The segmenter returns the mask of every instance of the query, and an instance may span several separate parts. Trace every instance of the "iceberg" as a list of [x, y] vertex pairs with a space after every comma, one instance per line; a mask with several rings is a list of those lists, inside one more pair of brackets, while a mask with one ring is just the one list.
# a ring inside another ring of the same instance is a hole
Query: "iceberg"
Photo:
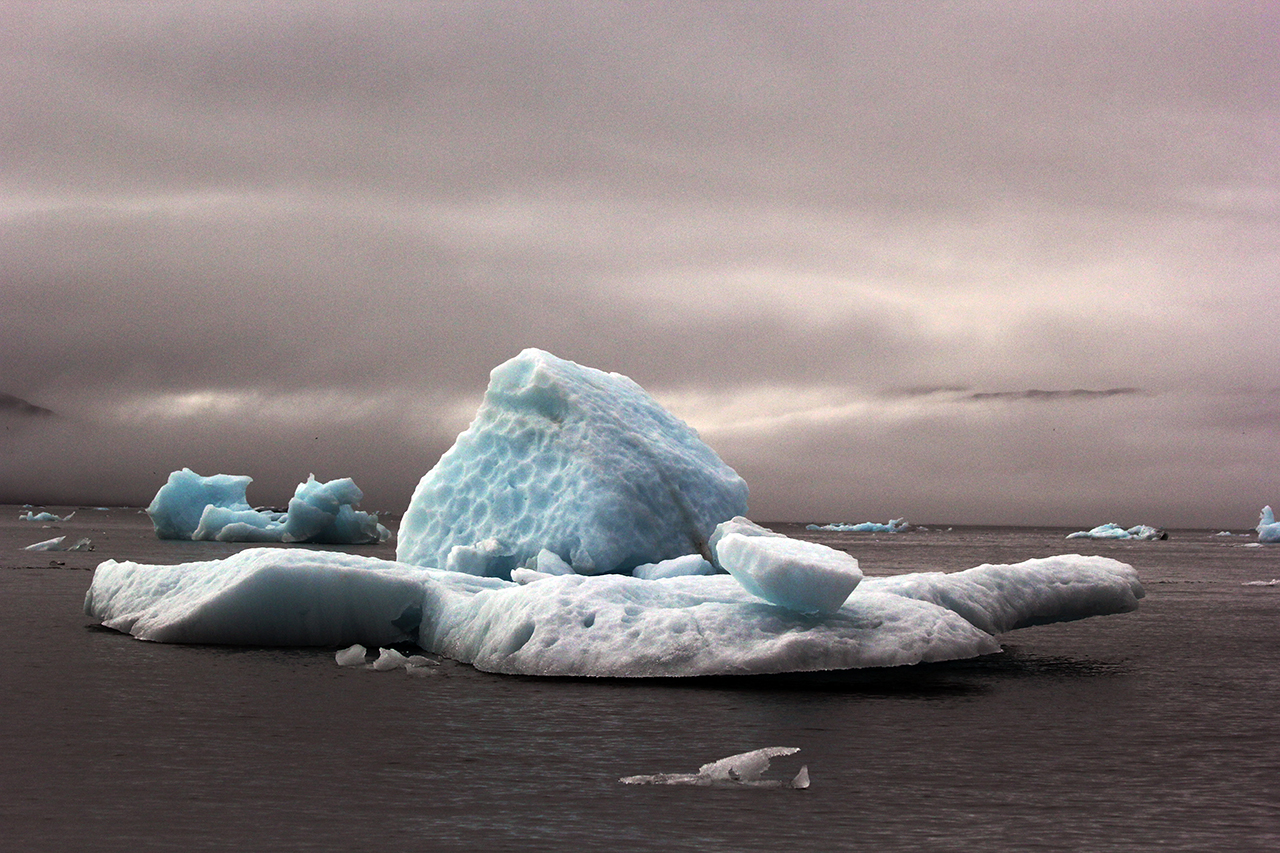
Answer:
[[247, 502], [246, 491], [252, 480], [250, 476], [220, 474], [204, 477], [187, 468], [172, 473], [146, 510], [159, 538], [231, 542], [261, 542], [339, 544], [369, 544], [384, 541], [390, 537], [390, 530], [377, 522], [377, 515], [353, 509], [363, 498], [363, 493], [349, 477], [321, 483], [312, 475], [297, 487], [286, 512], [252, 509]]
[[89, 551], [93, 549], [92, 539], [83, 537], [71, 545], [66, 542], [66, 535], [53, 538], [24, 547], [24, 550], [33, 551]]
[[1258, 543], [1280, 542], [1280, 523], [1276, 522], [1271, 506], [1267, 505], [1261, 510], [1259, 522], [1255, 529], [1258, 534]]
[[895, 666], [973, 657], [1000, 651], [996, 634], [1026, 626], [1135, 610], [1144, 592], [1132, 567], [1108, 558], [1068, 555], [1004, 565], [987, 565], [956, 573], [930, 573], [863, 579], [834, 614], [810, 616], [760, 600], [727, 574], [680, 576], [654, 581], [623, 575], [548, 575], [526, 584], [336, 552], [253, 547], [223, 560], [159, 566], [109, 560], [99, 565], [85, 599], [85, 613], [100, 624], [145, 640], [179, 643], [345, 647], [357, 643], [377, 648], [408, 641], [428, 652], [496, 673], [556, 676], [655, 677], [756, 674]]
[[665, 773], [622, 777], [619, 781], [625, 784], [685, 785], [704, 786], [735, 784], [756, 787], [772, 787], [802, 789], [810, 786], [807, 764], [803, 766], [791, 781], [769, 780], [762, 779], [763, 773], [768, 770], [772, 758], [794, 754], [800, 751], [797, 747], [767, 747], [735, 755], [702, 765], [696, 773]]
[[75, 510], [65, 516], [61, 516], [45, 511], [34, 513], [29, 510], [24, 514], [20, 514], [17, 520], [22, 520], [36, 522], [57, 522], [70, 520], [75, 514]]
[[853, 524], [845, 523], [835, 523], [822, 525], [812, 524], [807, 525], [805, 529], [841, 532], [888, 532], [892, 533], [901, 532], [911, 527], [905, 518], [891, 519], [888, 523], [866, 522]]
[[546, 549], [580, 574], [629, 573], [638, 567], [695, 553], [709, 559], [708, 539], [718, 523], [746, 513], [747, 484], [686, 424], [670, 414], [630, 378], [576, 364], [537, 349], [528, 349], [492, 370], [489, 385], [473, 422], [417, 485], [398, 532], [397, 559], [405, 563], [504, 578]]
[[1168, 534], [1160, 529], [1144, 525], [1139, 525], [1126, 529], [1114, 523], [1107, 523], [1086, 531], [1078, 531], [1067, 535], [1066, 539], [1093, 539], [1140, 540], [1144, 541], [1163, 540], [1168, 539]]

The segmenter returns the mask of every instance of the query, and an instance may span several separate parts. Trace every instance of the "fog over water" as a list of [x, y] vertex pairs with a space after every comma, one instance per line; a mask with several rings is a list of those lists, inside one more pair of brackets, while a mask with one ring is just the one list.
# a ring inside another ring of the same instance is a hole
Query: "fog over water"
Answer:
[[1280, 360], [1275, 357], [1274, 309], [1280, 286], [1280, 10], [1268, 3], [1051, 2], [902, 4], [794, 3], [222, 3], [4, 4], [0, 56], [0, 390], [53, 415], [0, 399], [0, 502], [145, 503], [174, 468], [254, 475], [250, 501], [279, 505], [306, 476], [356, 478], [371, 509], [403, 509], [415, 483], [472, 417], [491, 368], [528, 346], [632, 377], [693, 426], [752, 485], [751, 515], [764, 520], [1037, 524], [1252, 527], [1262, 504], [1280, 501], [1274, 459], [1280, 416]]

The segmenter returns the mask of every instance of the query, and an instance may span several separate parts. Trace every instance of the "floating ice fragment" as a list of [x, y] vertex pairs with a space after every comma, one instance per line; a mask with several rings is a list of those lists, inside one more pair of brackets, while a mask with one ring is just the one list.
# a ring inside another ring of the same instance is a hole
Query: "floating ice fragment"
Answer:
[[707, 555], [707, 540], [718, 523], [746, 512], [747, 484], [686, 424], [663, 409], [649, 394], [627, 377], [579, 365], [536, 349], [528, 349], [492, 370], [488, 390], [472, 423], [419, 483], [400, 525], [397, 558], [404, 562], [505, 578], [546, 548], [583, 575], [630, 572], [637, 566], [691, 554]]
[[1242, 583], [1242, 586], [1259, 587], [1267, 587], [1280, 586], [1280, 579], [1273, 579], [1269, 581], [1251, 581]]
[[365, 663], [367, 650], [363, 645], [357, 643], [349, 647], [338, 651], [335, 655], [335, 659], [337, 664], [344, 667], [361, 665]]
[[750, 536], [731, 532], [717, 540], [716, 560], [749, 592], [767, 601], [800, 613], [828, 615], [837, 612], [863, 578], [857, 560], [848, 554], [818, 543], [777, 536]]
[[407, 657], [393, 648], [379, 648], [379, 657], [370, 666], [371, 669], [378, 671], [388, 671], [405, 667], [408, 663]]
[[693, 785], [698, 786], [727, 785], [802, 789], [809, 787], [810, 781], [806, 764], [790, 782], [761, 779], [763, 773], [769, 769], [771, 758], [794, 754], [800, 750], [795, 747], [768, 747], [731, 756], [702, 765], [696, 773], [667, 773], [621, 777], [620, 781], [625, 784]]
[[51, 522], [68, 521], [77, 513], [74, 511], [65, 516], [61, 516], [45, 511], [34, 513], [28, 509], [27, 513], [18, 515], [18, 520], [23, 520], [35, 522]]
[[33, 551], [89, 551], [94, 549], [90, 538], [81, 538], [73, 544], [66, 544], [67, 537], [63, 535], [24, 547], [24, 550]]

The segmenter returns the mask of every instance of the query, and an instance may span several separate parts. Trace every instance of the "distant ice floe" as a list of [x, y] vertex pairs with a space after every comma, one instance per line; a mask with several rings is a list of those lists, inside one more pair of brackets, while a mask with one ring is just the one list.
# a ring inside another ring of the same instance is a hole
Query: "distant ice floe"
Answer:
[[36, 522], [64, 522], [69, 520], [77, 513], [74, 511], [65, 516], [61, 516], [45, 511], [35, 513], [29, 510], [24, 514], [19, 514], [18, 520], [22, 520]]
[[1250, 587], [1269, 587], [1280, 586], [1280, 579], [1273, 579], [1268, 581], [1260, 581], [1262, 580], [1244, 582], [1240, 585]]
[[[631, 380], [528, 350], [495, 369], [477, 418], [419, 484], [401, 530], [397, 562], [309, 549], [251, 548], [222, 560], [163, 567], [110, 560], [99, 565], [85, 599], [85, 613], [107, 627], [157, 642], [339, 647], [338, 663], [412, 671], [412, 658], [390, 648], [402, 643], [491, 672], [546, 676], [669, 677], [756, 674], [897, 666], [978, 656], [1001, 650], [997, 635], [1017, 628], [1135, 610], [1144, 592], [1132, 567], [1106, 557], [1066, 555], [959, 571], [866, 578], [850, 554], [770, 531], [745, 518], [746, 484], [686, 425], [668, 414]], [[215, 483], [228, 513], [243, 512], [243, 483]], [[180, 477], [196, 493], [171, 502], [182, 511], [207, 498], [201, 477]], [[373, 664], [353, 644], [380, 649]]]
[[1164, 530], [1144, 525], [1139, 525], [1126, 529], [1114, 523], [1107, 523], [1086, 531], [1079, 531], [1067, 535], [1066, 539], [1101, 539], [1150, 541], [1168, 539], [1168, 534]]
[[91, 538], [82, 538], [72, 543], [67, 543], [67, 536], [63, 535], [24, 547], [24, 550], [33, 551], [93, 551], [93, 544]]
[[1261, 510], [1259, 522], [1255, 529], [1258, 534], [1258, 542], [1263, 543], [1280, 542], [1280, 523], [1276, 522], [1271, 506], [1267, 505]]
[[246, 489], [253, 479], [249, 476], [220, 474], [204, 477], [187, 468], [171, 473], [146, 510], [159, 538], [235, 542], [264, 542], [340, 544], [368, 544], [384, 541], [390, 537], [390, 531], [378, 523], [376, 514], [355, 510], [364, 495], [349, 477], [321, 483], [312, 475], [297, 487], [286, 512], [252, 509], [246, 499]]
[[806, 525], [806, 529], [839, 532], [885, 532], [894, 533], [904, 531], [911, 527], [905, 518], [892, 519], [887, 523], [872, 522], [850, 523], [834, 523], [821, 525], [813, 524]]
[[766, 780], [761, 777], [769, 769], [772, 758], [791, 755], [801, 751], [795, 747], [768, 747], [727, 757], [702, 765], [696, 773], [665, 773], [621, 777], [622, 784], [651, 785], [681, 785], [704, 786], [738, 785], [750, 787], [760, 787], [804, 789], [811, 785], [807, 765], [803, 765], [791, 780]]

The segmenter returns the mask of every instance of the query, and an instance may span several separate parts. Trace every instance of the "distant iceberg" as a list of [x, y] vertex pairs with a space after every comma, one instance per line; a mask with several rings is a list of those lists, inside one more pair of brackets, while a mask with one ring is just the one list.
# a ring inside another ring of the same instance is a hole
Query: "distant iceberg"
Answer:
[[1271, 506], [1267, 505], [1261, 510], [1259, 522], [1256, 528], [1258, 535], [1258, 542], [1263, 543], [1280, 542], [1280, 523], [1276, 522]]
[[297, 487], [285, 513], [252, 509], [247, 502], [246, 491], [252, 480], [250, 476], [219, 474], [206, 477], [186, 468], [171, 473], [146, 510], [159, 538], [231, 542], [262, 542], [342, 544], [367, 544], [385, 541], [391, 532], [378, 523], [376, 514], [354, 510], [364, 495], [349, 477], [321, 483], [312, 475]]
[[852, 524], [846, 523], [834, 523], [822, 525], [812, 524], [807, 525], [805, 529], [840, 532], [884, 532], [895, 533], [907, 530], [910, 526], [905, 518], [891, 519], [888, 523], [868, 522], [856, 523]]
[[77, 512], [73, 511], [65, 516], [61, 516], [45, 511], [34, 513], [29, 510], [24, 514], [20, 514], [17, 520], [22, 520], [36, 522], [58, 522], [70, 520]]
[[1147, 541], [1168, 539], [1168, 534], [1164, 530], [1144, 525], [1139, 525], [1126, 529], [1114, 523], [1107, 523], [1086, 531], [1079, 531], [1067, 535], [1066, 539], [1104, 539], [1127, 540], [1140, 540]]
[[472, 423], [418, 484], [398, 531], [398, 561], [504, 578], [546, 549], [582, 575], [633, 571], [636, 567], [693, 554], [709, 557], [707, 541], [718, 523], [747, 512], [747, 484], [686, 424], [666, 411], [632, 379], [576, 364], [537, 349], [528, 349], [492, 370], [488, 389]]

